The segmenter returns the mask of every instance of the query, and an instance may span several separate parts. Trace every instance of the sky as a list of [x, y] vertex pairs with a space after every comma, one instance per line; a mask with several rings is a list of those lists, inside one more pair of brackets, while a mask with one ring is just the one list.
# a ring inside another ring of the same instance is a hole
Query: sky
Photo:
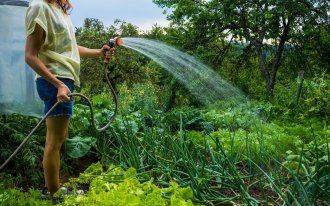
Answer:
[[98, 19], [103, 22], [106, 27], [112, 25], [115, 19], [123, 20], [134, 25], [138, 26], [141, 31], [150, 30], [155, 23], [161, 26], [166, 26], [169, 24], [166, 18], [166, 14], [163, 14], [163, 9], [159, 7], [150, 0], [84, 0], [70, 0], [74, 8], [71, 13], [71, 18], [74, 26], [78, 27], [82, 26], [85, 18], [94, 18]]

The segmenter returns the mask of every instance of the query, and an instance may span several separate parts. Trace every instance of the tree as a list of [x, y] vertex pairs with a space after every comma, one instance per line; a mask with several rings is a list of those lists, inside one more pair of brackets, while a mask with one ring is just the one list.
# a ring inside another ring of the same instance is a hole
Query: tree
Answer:
[[[139, 37], [138, 27], [130, 23], [120, 20], [115, 20], [114, 24], [106, 28], [103, 23], [97, 19], [85, 19], [83, 27], [77, 28], [76, 29], [77, 44], [91, 48], [101, 48], [103, 45], [108, 43], [109, 39], [118, 36], [123, 36], [124, 38], [131, 37]], [[127, 49], [123, 47], [118, 47], [112, 60], [109, 64], [109, 68], [112, 72], [111, 76], [121, 77], [115, 80], [116, 83], [122, 83], [124, 82], [129, 85], [135, 83], [148, 81], [150, 76], [146, 67], [149, 62], [148, 58], [130, 49]], [[102, 59], [88, 58], [83, 58], [81, 61], [81, 72], [80, 76], [82, 87], [88, 93], [98, 93], [104, 90], [105, 84], [100, 84], [104, 78], [102, 69], [103, 65]]]
[[204, 45], [213, 39], [228, 37], [251, 45], [257, 56], [259, 69], [266, 83], [266, 93], [267, 97], [272, 97], [276, 80], [276, 75], [281, 63], [285, 46], [295, 41], [297, 36], [301, 36], [305, 28], [313, 26], [315, 28], [328, 21], [329, 5], [329, 1], [325, 0], [220, 0], [211, 0], [207, 1], [203, 0], [154, 0], [152, 1], [164, 8], [170, 8], [174, 11], [167, 17], [172, 21], [172, 25], [176, 25], [188, 30], [195, 32], [194, 37], [191, 41], [195, 41], [197, 44]]

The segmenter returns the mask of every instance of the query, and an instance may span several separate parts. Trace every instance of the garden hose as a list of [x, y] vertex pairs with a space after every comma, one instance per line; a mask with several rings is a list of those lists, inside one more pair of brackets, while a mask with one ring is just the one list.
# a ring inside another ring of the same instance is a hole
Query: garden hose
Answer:
[[[103, 68], [104, 70], [104, 75], [106, 79], [106, 81], [110, 89], [114, 103], [115, 106], [113, 115], [110, 117], [108, 123], [104, 126], [100, 128], [97, 128], [95, 124], [93, 108], [91, 103], [89, 99], [84, 95], [80, 93], [72, 93], [67, 96], [71, 97], [78, 96], [86, 100], [88, 105], [90, 109], [91, 123], [95, 130], [99, 131], [100, 132], [106, 130], [111, 124], [115, 118], [117, 114], [118, 108], [118, 100], [116, 92], [112, 83], [111, 82], [107, 72], [108, 64], [108, 59], [105, 59]], [[40, 127], [42, 123], [48, 116], [61, 102], [57, 101], [51, 108], [38, 123], [33, 129], [25, 138], [22, 142], [7, 160], [1, 165], [0, 170], [1, 171], [8, 163], [21, 149], [27, 142], [38, 128]], [[111, 39], [109, 40], [109, 44], [110, 48], [114, 48], [116, 45], [120, 46], [122, 42], [120, 37], [116, 37], [118, 38]]]

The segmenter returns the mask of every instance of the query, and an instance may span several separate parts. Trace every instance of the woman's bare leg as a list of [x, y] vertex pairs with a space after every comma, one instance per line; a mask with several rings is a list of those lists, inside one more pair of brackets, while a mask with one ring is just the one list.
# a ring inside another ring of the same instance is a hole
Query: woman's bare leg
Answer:
[[44, 174], [45, 178], [45, 183], [49, 191], [51, 196], [60, 188], [59, 182], [60, 160], [60, 151], [61, 147], [65, 140], [68, 135], [68, 130], [69, 126], [70, 118], [69, 116], [60, 116], [58, 117], [51, 117], [46, 119], [47, 130], [45, 147], [43, 161]]

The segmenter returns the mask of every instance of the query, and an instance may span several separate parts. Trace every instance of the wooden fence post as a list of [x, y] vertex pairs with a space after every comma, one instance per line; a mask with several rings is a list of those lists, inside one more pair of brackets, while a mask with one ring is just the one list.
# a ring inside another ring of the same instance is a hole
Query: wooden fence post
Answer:
[[302, 92], [303, 83], [304, 81], [304, 76], [305, 72], [304, 70], [300, 70], [302, 71], [298, 72], [298, 86], [296, 100], [296, 102], [297, 106], [299, 104], [299, 100], [301, 96]]

